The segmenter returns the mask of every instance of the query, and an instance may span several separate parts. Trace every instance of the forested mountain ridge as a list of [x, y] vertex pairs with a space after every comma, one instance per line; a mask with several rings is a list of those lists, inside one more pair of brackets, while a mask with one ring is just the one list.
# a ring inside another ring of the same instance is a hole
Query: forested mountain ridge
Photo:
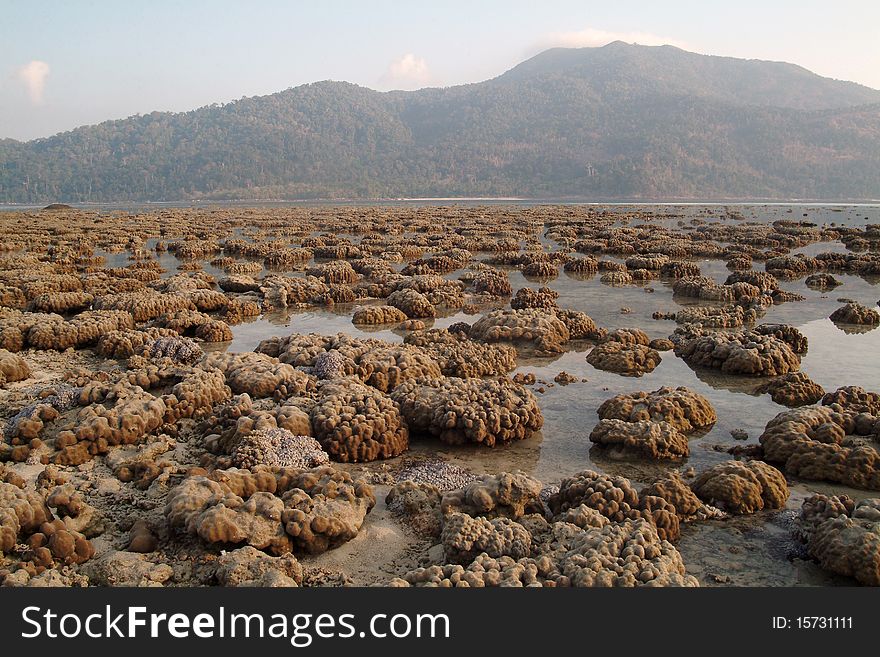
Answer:
[[820, 77], [791, 64], [695, 55], [669, 46], [649, 47], [616, 43], [601, 48], [549, 49], [489, 81], [455, 87], [381, 93], [345, 82], [322, 82], [182, 113], [153, 113], [86, 127], [27, 143], [0, 139], [0, 202], [159, 200], [246, 198], [369, 198], [415, 196], [495, 196], [625, 198], [771, 198], [880, 199], [880, 90]]

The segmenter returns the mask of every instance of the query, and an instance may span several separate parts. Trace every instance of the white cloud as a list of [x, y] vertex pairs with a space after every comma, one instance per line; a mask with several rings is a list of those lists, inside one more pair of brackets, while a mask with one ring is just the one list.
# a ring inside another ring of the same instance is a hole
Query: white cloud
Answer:
[[417, 56], [412, 53], [408, 53], [391, 62], [388, 68], [379, 81], [381, 86], [385, 88], [402, 89], [414, 89], [428, 86], [432, 82], [432, 77], [425, 59]]
[[18, 79], [23, 83], [33, 104], [41, 104], [43, 100], [43, 95], [47, 78], [50, 72], [50, 67], [46, 62], [38, 60], [32, 60], [27, 64], [18, 69], [17, 74]]
[[586, 47], [599, 47], [615, 41], [652, 46], [663, 45], [671, 45], [688, 50], [694, 49], [683, 41], [650, 33], [635, 31], [620, 32], [589, 28], [577, 31], [555, 32], [544, 35], [536, 45], [537, 51], [553, 47], [567, 47], [571, 48]]

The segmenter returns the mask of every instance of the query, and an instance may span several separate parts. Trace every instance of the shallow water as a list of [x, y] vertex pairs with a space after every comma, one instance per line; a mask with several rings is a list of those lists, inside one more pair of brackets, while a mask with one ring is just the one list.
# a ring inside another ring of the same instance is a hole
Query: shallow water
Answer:
[[[626, 377], [593, 368], [584, 358], [593, 345], [587, 342], [573, 345], [568, 352], [552, 358], [522, 359], [515, 372], [533, 373], [548, 384], [534, 386], [545, 418], [544, 430], [529, 439], [501, 448], [449, 447], [432, 440], [413, 438], [410, 453], [437, 454], [479, 473], [521, 469], [546, 482], [554, 482], [589, 467], [624, 475], [640, 482], [652, 480], [668, 469], [691, 465], [698, 469], [731, 457], [725, 450], [735, 445], [755, 444], [767, 421], [786, 408], [753, 391], [766, 380], [724, 375], [714, 370], [695, 371], [669, 350], [656, 370], [641, 377]], [[587, 440], [598, 419], [596, 408], [615, 394], [685, 385], [708, 397], [720, 419], [706, 434], [692, 439], [690, 458], [663, 464], [609, 460]], [[803, 294], [808, 300], [774, 306], [758, 321], [788, 323], [797, 327], [810, 339], [809, 353], [802, 359], [802, 370], [829, 391], [844, 385], [858, 385], [871, 389], [878, 388], [877, 374], [880, 370], [880, 330], [849, 335], [826, 318], [842, 304], [836, 300], [844, 296], [874, 307], [880, 294], [878, 282], [844, 274], [836, 275], [843, 285], [828, 293], [812, 291], [800, 280], [780, 282], [782, 288]], [[582, 279], [559, 269], [559, 276], [549, 281], [529, 280], [514, 268], [507, 268], [513, 289], [548, 286], [559, 293], [558, 305], [586, 312], [598, 325], [610, 329], [629, 327], [642, 328], [651, 338], [668, 337], [678, 326], [672, 321], [651, 319], [654, 311], [673, 312], [681, 305], [672, 295], [671, 281], [657, 280], [625, 286], [610, 286], [600, 282], [600, 274]], [[400, 342], [404, 334], [389, 327], [367, 329], [353, 325], [349, 317], [358, 304], [341, 304], [329, 309], [292, 310], [273, 314], [233, 327], [234, 341], [216, 348], [237, 351], [251, 350], [268, 337], [295, 333], [347, 334]], [[843, 225], [862, 225], [878, 218], [878, 206], [786, 206], [765, 205], [736, 207], [747, 221], [771, 222], [780, 219], [799, 219]], [[657, 221], [661, 224], [690, 223], [690, 219], [721, 220], [724, 208], [676, 205], [656, 208], [669, 216]], [[702, 273], [723, 284], [729, 272], [722, 259], [698, 259]], [[820, 242], [795, 250], [809, 254], [846, 250], [841, 242]], [[445, 327], [456, 321], [474, 322], [477, 317], [459, 313], [427, 322], [428, 326]], [[562, 370], [589, 381], [560, 386], [552, 380]], [[737, 442], [730, 434], [733, 429], [746, 430], [750, 439]], [[548, 246], [557, 245], [546, 237], [541, 240]], [[755, 263], [755, 268], [763, 271], [763, 263]], [[623, 260], [603, 255], [606, 260]], [[447, 276], [455, 279], [461, 271]]]

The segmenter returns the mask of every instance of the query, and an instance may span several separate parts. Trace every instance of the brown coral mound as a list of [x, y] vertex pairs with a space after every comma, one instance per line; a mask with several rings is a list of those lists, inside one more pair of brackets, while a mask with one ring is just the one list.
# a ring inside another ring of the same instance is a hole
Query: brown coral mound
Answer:
[[95, 301], [94, 307], [98, 309], [121, 310], [129, 312], [136, 322], [141, 322], [156, 318], [161, 315], [175, 312], [181, 310], [192, 310], [196, 308], [189, 297], [183, 294], [163, 294], [148, 289], [143, 291], [104, 296]]
[[506, 556], [516, 559], [530, 556], [532, 536], [524, 526], [508, 518], [500, 517], [490, 520], [481, 517], [475, 518], [462, 513], [453, 513], [444, 519], [440, 540], [443, 546], [445, 558], [448, 563], [468, 564], [484, 552], [490, 557], [495, 558]]
[[759, 439], [766, 461], [782, 464], [786, 472], [807, 479], [839, 482], [858, 488], [880, 490], [880, 455], [874, 447], [852, 439], [848, 435], [857, 429], [854, 413], [840, 412], [840, 405], [829, 407], [803, 407], [784, 412], [769, 421]]
[[350, 284], [355, 283], [361, 278], [352, 267], [350, 263], [344, 260], [338, 260], [328, 263], [322, 264], [308, 270], [308, 274], [322, 280], [328, 284]]
[[407, 315], [401, 310], [393, 306], [384, 305], [380, 306], [366, 306], [356, 309], [352, 317], [352, 324], [374, 325], [391, 324], [398, 324], [407, 320]]
[[631, 422], [615, 419], [602, 419], [592, 431], [589, 438], [591, 442], [601, 446], [612, 454], [633, 455], [657, 460], [682, 458], [689, 455], [688, 438], [674, 426], [664, 421], [641, 421]]
[[450, 377], [418, 379], [404, 383], [393, 391], [391, 396], [400, 406], [400, 411], [412, 431], [427, 433], [451, 444], [477, 443], [491, 447], [498, 444], [527, 438], [542, 427], [544, 419], [534, 395], [526, 389], [508, 380], [465, 379]]
[[539, 289], [522, 288], [517, 291], [510, 303], [511, 308], [515, 310], [530, 308], [538, 308], [552, 311], [556, 309], [557, 305], [556, 301], [559, 297], [559, 293], [547, 287], [543, 287]]
[[493, 296], [508, 296], [512, 293], [512, 289], [509, 278], [506, 272], [495, 269], [487, 269], [478, 272], [474, 275], [472, 283], [475, 291]]
[[469, 333], [471, 339], [487, 342], [508, 342], [530, 346], [540, 353], [562, 353], [564, 343], [570, 339], [570, 333], [565, 324], [554, 313], [538, 309], [524, 309], [522, 310], [495, 310], [483, 316], [471, 326]]
[[824, 389], [818, 384], [813, 381], [803, 372], [795, 372], [784, 375], [765, 384], [758, 388], [756, 392], [760, 394], [769, 393], [774, 402], [791, 407], [795, 407], [813, 404], [819, 401], [825, 394]]
[[564, 271], [575, 274], [584, 275], [594, 275], [598, 270], [598, 262], [595, 258], [589, 257], [572, 257], [564, 263]]
[[434, 358], [417, 347], [406, 344], [402, 345], [378, 342], [375, 346], [370, 346], [356, 359], [358, 376], [367, 384], [383, 392], [389, 392], [404, 382], [421, 377], [436, 377], [441, 375], [440, 366]]
[[880, 312], [865, 306], [856, 302], [851, 302], [834, 311], [829, 317], [834, 323], [845, 324], [875, 326], [880, 324]]
[[324, 382], [318, 390], [319, 400], [312, 408], [310, 415], [315, 436], [334, 460], [345, 462], [363, 462], [395, 457], [407, 450], [409, 432], [396, 402], [374, 388], [352, 381], [339, 382]]
[[826, 394], [822, 399], [822, 405], [842, 409], [848, 412], [867, 413], [874, 415], [880, 415], [880, 393], [870, 392], [858, 386], [844, 386], [831, 393]]
[[852, 577], [864, 585], [873, 586], [880, 586], [880, 499], [861, 500], [848, 514], [846, 506], [837, 513], [818, 523], [809, 531], [807, 549], [809, 554], [818, 561], [822, 568], [841, 575]]
[[740, 302], [760, 297], [762, 293], [760, 288], [747, 282], [736, 282], [729, 285], [720, 285], [711, 278], [702, 276], [694, 278], [683, 278], [676, 281], [673, 285], [673, 293], [678, 296], [725, 303]]
[[641, 344], [634, 344], [628, 345], [615, 341], [608, 341], [596, 346], [586, 356], [586, 361], [598, 369], [614, 372], [627, 376], [641, 376], [645, 373], [653, 371], [661, 361], [661, 356], [657, 351]]
[[[641, 519], [570, 533], [558, 550], [533, 558], [491, 557], [483, 552], [467, 567], [458, 564], [438, 565], [415, 570], [390, 583], [394, 586], [469, 587], [508, 586], [574, 586], [581, 587], [606, 586], [698, 586], [697, 580], [687, 574], [680, 554], [669, 542], [660, 538], [656, 528], [651, 522]], [[565, 535], [566, 523], [554, 523], [552, 531]]]
[[319, 553], [339, 546], [356, 536], [366, 516], [375, 504], [372, 488], [362, 480], [328, 466], [307, 470], [257, 468], [254, 472], [234, 470], [215, 470], [207, 476], [190, 476], [169, 493], [165, 513], [171, 527], [178, 527], [212, 544], [246, 544], [276, 555], [286, 554], [295, 548], [311, 553]]
[[800, 359], [787, 343], [773, 336], [746, 331], [741, 333], [721, 332], [682, 338], [676, 342], [675, 353], [692, 366], [720, 369], [724, 373], [751, 376], [776, 376], [799, 370]]
[[716, 412], [709, 401], [703, 396], [686, 387], [663, 387], [651, 392], [641, 391], [629, 394], [621, 394], [605, 401], [598, 409], [600, 419], [619, 419], [628, 422], [648, 421], [669, 423], [685, 434], [712, 426], [717, 420]]
[[295, 587], [303, 585], [303, 567], [292, 554], [273, 557], [250, 546], [246, 546], [226, 553], [218, 559], [218, 565], [215, 576], [220, 585], [230, 587]]
[[468, 335], [458, 332], [451, 332], [447, 329], [432, 329], [420, 331], [407, 335], [403, 342], [420, 348], [437, 361], [443, 375], [463, 378], [502, 375], [515, 369], [517, 355], [514, 347], [502, 344], [487, 344], [469, 339]]
[[442, 517], [440, 513], [441, 493], [437, 486], [426, 482], [418, 482], [410, 480], [403, 480], [392, 487], [385, 499], [386, 505], [391, 512], [405, 520], [417, 533], [424, 536], [439, 537], [442, 525]]
[[93, 302], [95, 298], [92, 294], [80, 291], [72, 292], [61, 292], [41, 294], [32, 300], [30, 304], [31, 309], [38, 312], [57, 313], [61, 314], [84, 309], [89, 307]]
[[314, 387], [314, 382], [308, 375], [288, 364], [279, 362], [276, 358], [252, 352], [238, 353], [223, 353], [217, 352], [208, 356], [205, 362], [205, 367], [218, 369], [224, 374], [227, 383], [234, 393], [246, 393], [255, 398], [268, 397], [283, 399], [300, 394]]
[[177, 332], [167, 328], [148, 328], [137, 330], [127, 329], [111, 331], [103, 335], [99, 339], [97, 346], [98, 353], [106, 358], [125, 359], [143, 351], [153, 341], [161, 337], [176, 336]]
[[489, 518], [503, 517], [516, 520], [530, 513], [543, 513], [543, 505], [540, 499], [541, 483], [535, 479], [521, 472], [485, 475], [462, 488], [444, 493], [439, 507], [444, 516], [454, 513], [464, 513], [473, 517], [479, 516]]
[[546, 502], [553, 515], [558, 515], [583, 504], [598, 511], [612, 522], [621, 522], [628, 518], [639, 517], [638, 507], [639, 497], [629, 480], [623, 477], [601, 474], [591, 470], [585, 470], [562, 481], [558, 492], [551, 495]]
[[102, 310], [84, 312], [66, 321], [59, 319], [39, 323], [34, 325], [28, 330], [26, 338], [28, 344], [34, 348], [47, 350], [52, 349], [60, 351], [73, 347], [80, 347], [96, 343], [101, 336], [111, 331], [133, 328], [134, 323], [131, 315], [124, 311]]
[[728, 461], [713, 466], [699, 475], [691, 486], [698, 497], [708, 503], [726, 510], [734, 514], [750, 514], [763, 509], [782, 509], [789, 495], [787, 483], [783, 474], [771, 466], [760, 461]]
[[556, 314], [557, 318], [563, 322], [568, 330], [571, 340], [601, 340], [606, 337], [607, 331], [598, 327], [592, 318], [582, 312], [569, 309], [557, 309]]
[[840, 281], [832, 275], [828, 273], [819, 273], [817, 274], [812, 274], [805, 279], [805, 285], [815, 290], [831, 290], [843, 284]]
[[638, 495], [642, 498], [649, 496], [662, 498], [672, 505], [680, 519], [687, 520], [697, 516], [698, 512], [703, 508], [703, 504], [677, 472], [673, 472], [668, 477], [658, 480], [641, 490]]
[[760, 324], [753, 329], [753, 332], [759, 335], [767, 335], [772, 336], [786, 343], [797, 355], [803, 355], [807, 353], [808, 349], [808, 339], [794, 326], [783, 324]]
[[10, 352], [4, 349], [0, 349], [0, 386], [13, 382], [24, 380], [31, 376], [31, 372], [30, 367], [25, 359], [18, 355]]
[[104, 399], [105, 402], [113, 402], [110, 408], [101, 403], [92, 404], [80, 410], [74, 431], [61, 431], [55, 444], [59, 449], [54, 461], [62, 465], [74, 465], [82, 463], [97, 454], [107, 453], [110, 446], [136, 443], [158, 429], [164, 422], [167, 407], [163, 399], [155, 397], [138, 387], [117, 384]]
[[436, 316], [436, 309], [426, 296], [414, 289], [404, 288], [393, 292], [387, 299], [388, 304], [402, 311], [408, 318], [431, 318]]

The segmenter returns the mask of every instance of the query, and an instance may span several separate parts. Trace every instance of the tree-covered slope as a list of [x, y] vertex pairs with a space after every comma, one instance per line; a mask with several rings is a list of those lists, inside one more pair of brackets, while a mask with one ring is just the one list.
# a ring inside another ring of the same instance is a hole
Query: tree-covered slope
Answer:
[[175, 200], [190, 198], [289, 198], [490, 195], [655, 198], [880, 198], [880, 92], [854, 84], [822, 78], [794, 65], [698, 55], [670, 47], [645, 47], [614, 43], [602, 48], [547, 50], [491, 81], [442, 89], [381, 93], [347, 83], [323, 82], [183, 113], [156, 113], [108, 122], [25, 143], [0, 139], [0, 202]]

